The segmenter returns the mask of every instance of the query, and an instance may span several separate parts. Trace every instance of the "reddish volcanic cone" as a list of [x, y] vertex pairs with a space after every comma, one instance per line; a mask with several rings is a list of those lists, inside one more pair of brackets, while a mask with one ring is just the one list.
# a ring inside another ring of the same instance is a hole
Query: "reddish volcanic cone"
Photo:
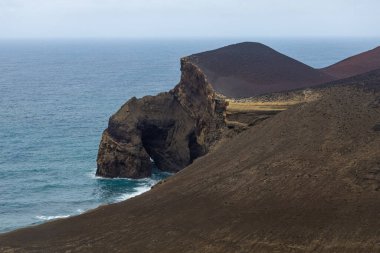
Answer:
[[269, 47], [259, 43], [245, 42], [202, 53], [192, 55], [186, 58], [198, 66], [207, 77], [208, 80], [216, 91], [230, 97], [248, 97], [262, 94], [312, 86], [333, 80], [334, 78], [327, 74], [302, 63], [278, 52]]
[[374, 70], [380, 69], [380, 47], [365, 52], [348, 58], [344, 60], [323, 69], [322, 69], [325, 73], [338, 78], [344, 78], [360, 74]]

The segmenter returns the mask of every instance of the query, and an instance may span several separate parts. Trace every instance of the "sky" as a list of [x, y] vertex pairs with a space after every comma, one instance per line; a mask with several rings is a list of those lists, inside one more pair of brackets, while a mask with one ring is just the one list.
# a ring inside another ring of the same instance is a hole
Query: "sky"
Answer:
[[200, 37], [205, 38], [226, 37], [380, 37], [380, 0], [375, 0], [0, 0], [0, 38], [177, 38]]

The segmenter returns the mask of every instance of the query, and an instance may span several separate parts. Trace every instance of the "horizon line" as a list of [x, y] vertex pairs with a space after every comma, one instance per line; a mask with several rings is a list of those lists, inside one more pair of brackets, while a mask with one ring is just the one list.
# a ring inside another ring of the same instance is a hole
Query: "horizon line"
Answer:
[[163, 37], [146, 36], [136, 37], [132, 36], [108, 37], [93, 36], [79, 37], [70, 36], [66, 37], [47, 37], [43, 36], [41, 37], [0, 37], [0, 40], [186, 40], [190, 39], [197, 40], [231, 40], [238, 39], [248, 41], [253, 41], [259, 39], [380, 39], [380, 36], [216, 36], [212, 37], [206, 36], [183, 36], [171, 37], [161, 36]]

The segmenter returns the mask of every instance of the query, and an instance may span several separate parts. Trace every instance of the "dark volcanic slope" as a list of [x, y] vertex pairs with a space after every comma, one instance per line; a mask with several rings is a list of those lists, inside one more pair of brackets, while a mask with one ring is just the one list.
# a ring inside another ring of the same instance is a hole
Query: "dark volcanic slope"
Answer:
[[371, 70], [380, 69], [380, 47], [371, 50], [351, 57], [332, 65], [326, 68], [322, 69], [324, 72], [330, 75], [335, 76], [338, 78], [343, 78], [352, 76], [371, 71]]
[[219, 49], [193, 55], [186, 58], [197, 65], [207, 77], [215, 90], [229, 97], [248, 97], [261, 94], [298, 88], [311, 86], [333, 80], [334, 78], [324, 73], [280, 53], [262, 44], [246, 42], [221, 48]]
[[326, 87], [320, 100], [296, 106], [273, 117], [249, 129], [230, 141], [221, 144], [217, 149], [205, 156], [145, 194], [121, 203], [102, 207], [82, 215], [0, 235], [0, 252], [174, 252], [353, 252], [380, 252], [380, 94], [372, 89], [380, 84], [380, 71], [371, 74], [377, 81], [371, 81], [371, 87], [365, 87], [366, 79], [358, 80], [359, 86]]

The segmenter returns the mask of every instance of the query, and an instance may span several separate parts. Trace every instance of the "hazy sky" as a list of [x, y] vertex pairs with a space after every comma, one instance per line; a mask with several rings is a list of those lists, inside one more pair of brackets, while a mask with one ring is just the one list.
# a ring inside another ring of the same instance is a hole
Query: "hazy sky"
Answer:
[[127, 37], [262, 37], [285, 36], [289, 37], [298, 36], [355, 36], [380, 37], [380, 0], [0, 0], [0, 38], [30, 37], [34, 38], [43, 37], [52, 38], [57, 37], [99, 37], [104, 38]]

